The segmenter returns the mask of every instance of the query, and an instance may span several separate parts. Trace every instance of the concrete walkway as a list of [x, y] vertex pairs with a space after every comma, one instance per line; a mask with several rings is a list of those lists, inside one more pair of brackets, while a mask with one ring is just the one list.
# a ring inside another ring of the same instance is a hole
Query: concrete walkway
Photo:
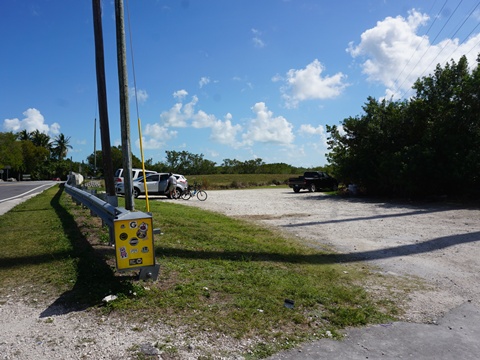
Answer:
[[480, 358], [480, 309], [471, 303], [466, 303], [452, 310], [432, 324], [423, 324], [400, 322], [372, 326], [364, 328], [356, 328], [348, 330], [344, 340], [338, 341], [330, 339], [324, 339], [304, 345], [295, 349], [279, 353], [269, 358], [271, 360], [292, 360], [303, 359], [307, 360], [334, 359], [350, 360], [365, 359], [373, 360], [400, 359], [448, 359], [475, 360]]

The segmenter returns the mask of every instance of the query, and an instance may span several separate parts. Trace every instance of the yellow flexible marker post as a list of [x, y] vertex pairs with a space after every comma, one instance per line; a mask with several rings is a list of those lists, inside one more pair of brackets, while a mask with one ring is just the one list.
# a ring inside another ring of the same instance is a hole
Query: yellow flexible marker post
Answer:
[[143, 176], [143, 180], [145, 192], [146, 200], [146, 207], [148, 214], [150, 211], [149, 206], [148, 187], [147, 189], [146, 179], [146, 175], [144, 161], [143, 145], [142, 138], [141, 125], [141, 121], [139, 117], [138, 120], [138, 124], [139, 136], [140, 142], [139, 140], [140, 147], [141, 157]]

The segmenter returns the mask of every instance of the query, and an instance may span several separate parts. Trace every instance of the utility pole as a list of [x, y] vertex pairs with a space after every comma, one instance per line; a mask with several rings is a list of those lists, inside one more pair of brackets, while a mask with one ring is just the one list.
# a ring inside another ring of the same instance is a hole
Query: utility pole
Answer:
[[125, 30], [124, 27], [124, 15], [123, 0], [115, 0], [116, 27], [117, 49], [117, 56], [120, 103], [120, 114], [121, 136], [123, 163], [123, 167], [125, 202], [125, 210], [134, 211], [133, 183], [132, 174], [132, 162], [130, 138], [129, 100], [128, 91], [128, 82], [126, 60]]
[[118, 201], [115, 194], [114, 181], [114, 176], [111, 151], [107, 103], [106, 88], [105, 73], [102, 24], [101, 17], [101, 7], [100, 0], [92, 0], [94, 30], [97, 85], [100, 125], [101, 138], [105, 184], [107, 197], [107, 202], [115, 206], [118, 206]]
[[97, 120], [95, 117], [94, 124], [94, 179], [96, 176], [97, 169], [96, 160], [96, 132], [97, 124], [96, 126]]

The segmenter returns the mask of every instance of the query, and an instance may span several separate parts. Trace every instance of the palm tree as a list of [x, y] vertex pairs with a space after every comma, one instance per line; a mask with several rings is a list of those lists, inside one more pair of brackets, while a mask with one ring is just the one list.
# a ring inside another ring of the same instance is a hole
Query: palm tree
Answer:
[[41, 132], [37, 129], [30, 134], [32, 143], [36, 146], [38, 147], [42, 147], [48, 149], [49, 151], [51, 147], [50, 144], [50, 138], [51, 137], [46, 134]]
[[26, 141], [30, 140], [31, 142], [32, 138], [31, 133], [30, 133], [25, 129], [23, 130], [17, 134], [17, 140], [22, 141]]
[[58, 160], [62, 160], [63, 159], [67, 156], [68, 150], [68, 149], [72, 149], [72, 146], [70, 145], [69, 144], [71, 137], [66, 137], [63, 133], [59, 133], [61, 134], [57, 135], [52, 143], [52, 147], [53, 147], [52, 151], [54, 155], [55, 156], [56, 156]]

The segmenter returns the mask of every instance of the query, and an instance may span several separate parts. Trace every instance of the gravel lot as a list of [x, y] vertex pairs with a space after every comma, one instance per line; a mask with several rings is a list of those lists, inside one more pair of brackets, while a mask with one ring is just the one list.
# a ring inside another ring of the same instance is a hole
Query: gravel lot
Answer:
[[[335, 198], [319, 193], [295, 192], [284, 188], [273, 189], [208, 191], [208, 199], [203, 203], [194, 198], [188, 201], [176, 200], [183, 204], [198, 207], [260, 222], [292, 233], [308, 245], [321, 248], [328, 246], [345, 255], [344, 261], [360, 260], [377, 267], [386, 274], [423, 282], [425, 286], [411, 295], [405, 314], [406, 321], [428, 322], [460, 304], [471, 302], [479, 307], [480, 276], [480, 208], [467, 209], [446, 204], [397, 204], [364, 200], [359, 198]], [[182, 329], [173, 329], [160, 324], [147, 327], [141, 324], [125, 324], [121, 320], [110, 317], [100, 318], [90, 311], [72, 312], [55, 305], [55, 298], [46, 303], [35, 298], [35, 291], [40, 291], [32, 285], [31, 289], [11, 289], [10, 294], [0, 299], [0, 316], [2, 323], [0, 330], [0, 359], [123, 359], [134, 358], [135, 351], [155, 355], [149, 358], [176, 359], [197, 359], [200, 355], [217, 354], [224, 350], [231, 355], [222, 358], [236, 358], [248, 344], [224, 337], [219, 338], [212, 334], [201, 339], [189, 339], [182, 336]], [[160, 354], [154, 344], [165, 344], [176, 348], [175, 357], [169, 357], [167, 353]], [[158, 201], [175, 201], [162, 199]]]
[[425, 282], [425, 288], [413, 294], [406, 310], [405, 321], [426, 322], [465, 302], [473, 302], [480, 306], [480, 208], [463, 208], [455, 205], [432, 203], [423, 204], [391, 203], [367, 200], [353, 197], [340, 199], [319, 193], [302, 192], [297, 194], [289, 189], [273, 188], [258, 190], [245, 190], [209, 191], [207, 201], [189, 200], [188, 204], [234, 216], [256, 220], [292, 233], [311, 245], [327, 245], [345, 255], [346, 262], [353, 257], [379, 267], [387, 274], [416, 277]]

